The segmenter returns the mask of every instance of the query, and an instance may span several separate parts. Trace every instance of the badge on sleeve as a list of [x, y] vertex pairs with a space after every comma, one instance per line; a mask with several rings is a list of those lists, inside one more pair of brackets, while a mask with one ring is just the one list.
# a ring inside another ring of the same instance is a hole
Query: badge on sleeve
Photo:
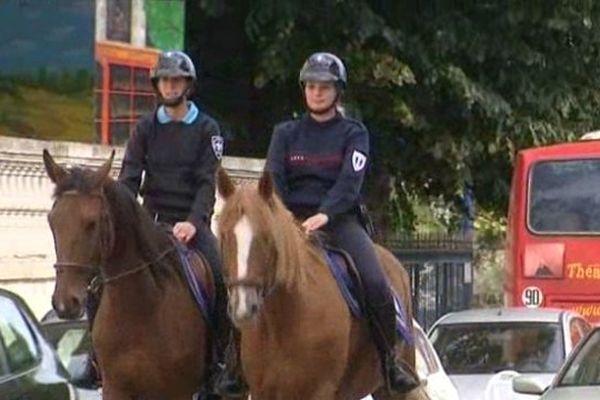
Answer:
[[219, 136], [212, 136], [211, 139], [211, 143], [213, 152], [216, 158], [220, 160], [222, 158], [223, 154], [224, 142], [223, 137]]
[[355, 172], [359, 172], [360, 171], [365, 167], [367, 159], [367, 156], [361, 152], [357, 150], [354, 150], [352, 154], [352, 165]]

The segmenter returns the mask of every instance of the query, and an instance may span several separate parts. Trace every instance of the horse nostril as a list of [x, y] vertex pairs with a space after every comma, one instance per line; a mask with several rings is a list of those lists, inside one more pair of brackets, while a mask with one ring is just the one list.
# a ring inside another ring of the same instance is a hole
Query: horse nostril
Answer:
[[252, 304], [250, 310], [253, 315], [257, 313], [258, 311], [258, 304]]

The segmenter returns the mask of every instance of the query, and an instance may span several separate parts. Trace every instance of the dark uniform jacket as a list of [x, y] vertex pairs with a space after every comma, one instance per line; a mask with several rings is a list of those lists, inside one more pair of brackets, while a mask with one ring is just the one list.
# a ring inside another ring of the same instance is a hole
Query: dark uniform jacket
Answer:
[[[135, 195], [140, 194], [143, 199], [144, 205], [157, 220], [172, 223], [183, 221], [189, 221], [197, 227], [201, 223], [208, 223], [213, 210], [215, 198], [215, 172], [223, 151], [223, 142], [217, 123], [190, 103], [190, 111], [183, 121], [171, 121], [161, 107], [155, 112], [142, 118], [138, 123], [128, 143], [119, 178]], [[142, 171], [145, 175], [142, 184]]]
[[339, 115], [325, 122], [319, 122], [306, 115], [299, 119], [285, 122], [275, 126], [267, 158], [266, 169], [273, 175], [277, 192], [290, 210], [312, 210], [326, 214], [331, 219], [341, 214], [357, 211], [360, 201], [360, 193], [367, 165], [369, 150], [368, 131], [362, 123]]

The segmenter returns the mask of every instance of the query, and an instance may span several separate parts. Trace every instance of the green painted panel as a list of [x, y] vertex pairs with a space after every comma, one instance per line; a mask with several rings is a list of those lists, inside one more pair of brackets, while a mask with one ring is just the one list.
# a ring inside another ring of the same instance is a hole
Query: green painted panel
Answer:
[[183, 50], [184, 42], [185, 8], [185, 2], [182, 0], [146, 0], [145, 4], [147, 31], [147, 46], [164, 50], [173, 49]]

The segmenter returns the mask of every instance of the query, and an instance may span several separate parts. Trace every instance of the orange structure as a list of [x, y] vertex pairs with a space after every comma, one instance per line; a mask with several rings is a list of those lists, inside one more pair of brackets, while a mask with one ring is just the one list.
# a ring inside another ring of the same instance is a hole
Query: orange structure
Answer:
[[156, 62], [160, 51], [156, 49], [135, 47], [125, 43], [109, 41], [98, 41], [95, 46], [96, 74], [96, 81], [94, 91], [96, 98], [96, 105], [95, 118], [96, 130], [101, 144], [122, 144], [126, 141], [140, 116], [153, 110], [156, 104], [156, 98], [149, 77], [150, 71]]

